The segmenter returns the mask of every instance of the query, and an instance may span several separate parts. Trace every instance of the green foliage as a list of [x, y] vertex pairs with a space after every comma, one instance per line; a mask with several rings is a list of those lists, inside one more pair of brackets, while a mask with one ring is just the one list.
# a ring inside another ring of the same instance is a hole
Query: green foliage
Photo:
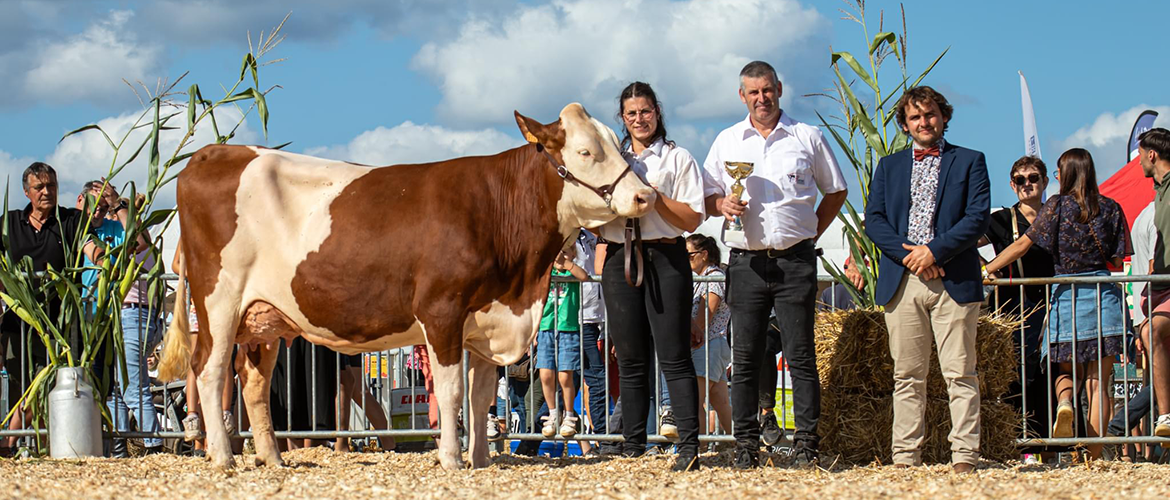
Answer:
[[[871, 38], [865, 15], [865, 1], [857, 0], [853, 11], [842, 10], [845, 19], [857, 22], [861, 27], [864, 36], [867, 68], [850, 52], [832, 50], [830, 63], [836, 78], [832, 92], [817, 95], [830, 98], [840, 105], [840, 115], [827, 118], [818, 113], [823, 128], [828, 131], [856, 173], [863, 202], [868, 201], [870, 184], [878, 159], [910, 147], [910, 139], [894, 121], [896, 104], [904, 91], [919, 84], [933, 69], [949, 49], [943, 51], [912, 82], [908, 75], [905, 14], [902, 8], [902, 35], [883, 31], [884, 12], [880, 13], [879, 33]], [[847, 200], [844, 210], [837, 216], [843, 221], [852, 259], [865, 279], [863, 289], [856, 288], [839, 267], [822, 258], [823, 267], [839, 282], [844, 285], [856, 303], [862, 307], [874, 307], [880, 251], [865, 234], [861, 213]], [[898, 64], [901, 78], [892, 92], [883, 91], [879, 71], [889, 56], [893, 56]], [[863, 82], [863, 87], [855, 88], [854, 83]]]
[[[124, 169], [146, 150], [146, 187], [141, 205], [134, 203], [139, 192], [134, 182], [127, 182], [119, 191], [130, 199], [124, 243], [111, 246], [88, 236], [91, 220], [87, 219], [77, 237], [65, 243], [67, 267], [34, 274], [30, 257], [14, 261], [8, 252], [0, 252], [0, 300], [31, 329], [31, 342], [40, 341], [48, 351], [48, 365], [29, 374], [32, 383], [4, 420], [5, 425], [21, 405], [27, 405], [33, 413], [33, 426], [42, 427], [46, 417], [49, 387], [59, 367], [82, 367], [97, 384], [99, 397], [113, 382], [112, 372], [103, 368], [116, 365], [126, 379], [120, 312], [123, 299], [139, 279], [146, 281], [153, 316], [158, 314], [165, 291], [164, 268], [161, 256], [161, 236], [177, 214], [173, 208], [154, 208], [160, 191], [177, 177], [171, 170], [205, 144], [195, 142], [196, 130], [210, 126], [214, 144], [228, 143], [251, 110], [255, 108], [266, 137], [269, 114], [265, 96], [271, 89], [259, 91], [259, 67], [281, 60], [261, 63], [257, 60], [281, 42], [284, 19], [266, 38], [262, 32], [259, 47], [250, 46], [237, 81], [216, 101], [205, 99], [199, 85], [190, 85], [184, 98], [174, 90], [186, 74], [148, 94], [143, 110], [132, 127], [116, 140], [99, 125], [91, 124], [69, 131], [62, 138], [95, 131], [103, 135], [114, 154], [102, 188], [115, 182]], [[240, 117], [227, 134], [221, 134], [215, 112], [228, 103], [237, 108]], [[186, 130], [169, 156], [161, 150], [161, 136], [164, 131]], [[0, 236], [8, 249], [9, 205], [6, 191]], [[96, 282], [88, 289], [82, 287], [82, 271], [97, 270]], [[88, 266], [83, 250], [92, 246], [105, 254]], [[149, 135], [139, 143], [127, 144], [139, 129], [150, 129]], [[153, 256], [154, 266], [146, 268], [144, 254]], [[59, 311], [50, 311], [48, 303], [61, 303]], [[248, 110], [239, 110], [239, 102], [251, 102]], [[249, 74], [252, 86], [240, 91]], [[146, 249], [139, 252], [139, 236], [144, 240]], [[72, 335], [81, 340], [72, 344], [65, 340]], [[104, 404], [98, 404], [106, 418], [110, 418]]]

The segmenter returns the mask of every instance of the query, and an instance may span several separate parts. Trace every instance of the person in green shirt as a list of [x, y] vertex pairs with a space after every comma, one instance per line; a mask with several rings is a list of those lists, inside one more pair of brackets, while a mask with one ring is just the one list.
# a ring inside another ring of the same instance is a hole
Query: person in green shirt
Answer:
[[[573, 402], [576, 396], [575, 376], [580, 367], [580, 351], [581, 343], [579, 317], [580, 301], [580, 283], [552, 282], [544, 308], [536, 343], [536, 363], [544, 396], [549, 405], [550, 415], [543, 417], [542, 433], [545, 438], [552, 438], [558, 434], [567, 439], [573, 437], [577, 431], [578, 417], [574, 411]], [[571, 245], [559, 254], [553, 266], [552, 276], [572, 276], [582, 280], [589, 280], [587, 272], [573, 262], [576, 253], [575, 246]], [[556, 397], [558, 382], [561, 389], [561, 400]]]

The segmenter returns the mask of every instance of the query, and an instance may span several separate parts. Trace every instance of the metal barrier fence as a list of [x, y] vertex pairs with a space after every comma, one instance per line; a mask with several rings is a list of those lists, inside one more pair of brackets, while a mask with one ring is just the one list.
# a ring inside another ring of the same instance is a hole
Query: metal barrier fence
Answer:
[[[1149, 334], [1144, 350], [1137, 352], [1134, 341], [1143, 323], [1131, 318], [1131, 313], [1147, 318], [1152, 318], [1153, 306], [1148, 300], [1144, 310], [1141, 306], [1143, 292], [1155, 285], [1170, 285], [1170, 276], [1069, 276], [1046, 278], [990, 279], [989, 284], [997, 285], [991, 295], [992, 303], [999, 303], [1004, 293], [1016, 295], [1026, 307], [1028, 287], [1042, 287], [1043, 303], [1034, 304], [1035, 313], [1019, 323], [1019, 337], [1014, 339], [1019, 354], [1019, 401], [1021, 424], [1025, 433], [1017, 442], [1022, 449], [1032, 448], [1080, 446], [1170, 444], [1170, 438], [1153, 436], [1154, 422], [1158, 415], [1152, 384], [1154, 358], [1150, 352], [1163, 347], [1150, 344], [1160, 342], [1156, 334]], [[1085, 343], [1096, 351], [1095, 360], [1085, 363], [1072, 362], [1062, 369], [1028, 351], [1029, 341], [1050, 348], [1057, 343], [1053, 328], [1048, 327], [1055, 285], [1056, 292], [1070, 294], [1069, 316], [1057, 315], [1071, 324], [1072, 335], [1067, 343], [1075, 362]], [[1054, 437], [1055, 414], [1061, 401], [1054, 385], [1058, 377], [1068, 377], [1067, 385], [1071, 385], [1073, 414], [1072, 436]], [[1122, 300], [1120, 305], [1124, 319], [1120, 332], [1107, 332], [1103, 320], [1103, 298], [1112, 286], [1120, 289]], [[1028, 383], [1028, 375], [1036, 376], [1035, 369], [1040, 369], [1043, 377], [1043, 408], [1037, 408], [1030, 401], [1028, 390], [1036, 390], [1035, 383]], [[1106, 342], [1121, 348], [1113, 363], [1114, 355], [1105, 356]], [[1093, 303], [1088, 312], [1078, 298], [1088, 293]], [[1095, 325], [1076, 325], [1086, 311]], [[1148, 453], [1149, 449], [1131, 449], [1124, 453]], [[1080, 333], [1087, 330], [1092, 338], [1084, 339]]]
[[[273, 401], [283, 397], [285, 428], [276, 430], [277, 439], [397, 438], [401, 448], [428, 446], [430, 439], [440, 433], [427, 422], [430, 400], [425, 389], [424, 360], [410, 347], [363, 354], [356, 359], [307, 344], [309, 380], [318, 380], [318, 365], [335, 364], [333, 376], [334, 392], [319, 384], [295, 382], [292, 373], [284, 373], [284, 387], [273, 387]], [[541, 414], [547, 415], [533, 349], [527, 362], [500, 369], [496, 414], [505, 424], [502, 439], [594, 442], [623, 440], [610, 421], [617, 407], [610, 396], [614, 370], [605, 318], [586, 318], [578, 307], [577, 364], [572, 371], [582, 425], [579, 433], [567, 440], [558, 434], [552, 440], [537, 432]], [[1100, 393], [1111, 388], [1109, 400], [1120, 399], [1117, 408], [1125, 422], [1120, 436], [1089, 436], [1081, 429], [1088, 423], [1074, 422], [1074, 437], [1060, 438], [1051, 436], [1054, 407], [1053, 369], [1045, 370], [1047, 393], [1045, 410], [1029, 407], [1028, 384], [1023, 382], [1018, 396], [1021, 421], [1026, 431], [1017, 442], [1020, 447], [1059, 447], [1111, 444], [1170, 444], [1170, 439], [1152, 436], [1156, 405], [1151, 403], [1148, 409], [1131, 409], [1131, 396], [1150, 389], [1150, 349], [1136, 357], [1128, 346], [1118, 365], [1106, 369], [1098, 356], [1095, 374], [1078, 373], [1084, 369], [1073, 364], [1071, 375], [1075, 410], [1079, 414], [1087, 407], [1080, 389], [1087, 378], [1102, 381]], [[1072, 286], [1072, 293], [1096, 293], [1096, 345], [1099, 356], [1109, 334], [1102, 333], [1101, 298], [1103, 288], [1123, 284], [1170, 284], [1170, 276], [1103, 276], [990, 280], [988, 284], [997, 285], [990, 298], [997, 304], [1001, 294], [1018, 286], [1022, 296], [1028, 286], [1044, 286], [1041, 318], [1049, 312], [1053, 286]], [[106, 437], [162, 439], [169, 451], [184, 452], [182, 419], [187, 415], [185, 381], [151, 385], [150, 405], [154, 408], [161, 430], [106, 431]], [[776, 389], [779, 427], [783, 430], [782, 444], [790, 443], [794, 426], [789, 408], [791, 388], [785, 374], [780, 372]], [[654, 404], [648, 424], [650, 443], [670, 442], [658, 432], [667, 396], [661, 375], [655, 375]], [[238, 438], [250, 437], [238, 379], [233, 381], [231, 412]], [[722, 431], [733, 425], [712, 414], [707, 429], [700, 429], [700, 442], [734, 442], [730, 434]], [[711, 367], [711, 324], [708, 307], [700, 307], [704, 328], [700, 355], [705, 366]], [[23, 437], [27, 446], [34, 434], [47, 434], [46, 430], [26, 427], [0, 430], [0, 437]], [[1033, 319], [1021, 321], [1017, 346], [1025, 346], [1038, 330]], [[1024, 349], [1018, 349], [1021, 380], [1027, 380], [1033, 361]], [[723, 283], [723, 276], [694, 276], [704, 298], [711, 283]], [[308, 407], [309, 426], [294, 426], [294, 407]], [[585, 344], [584, 325], [594, 324], [599, 328], [597, 345]], [[1047, 427], [1028, 433], [1029, 415], [1046, 416]], [[337, 395], [347, 396], [362, 409], [351, 406], [349, 414], [342, 416]], [[709, 415], [715, 407], [710, 390], [703, 390], [702, 412]], [[593, 415], [589, 409], [591, 398], [603, 397], [603, 415]], [[1135, 331], [1131, 324], [1120, 334], [1122, 345], [1131, 346]], [[130, 413], [136, 422], [143, 422], [149, 413], [144, 403]], [[294, 346], [283, 344], [286, 372], [292, 364]], [[23, 359], [18, 370], [22, 388], [28, 381], [28, 368]], [[570, 277], [553, 277], [556, 289], [578, 281]], [[332, 403], [322, 406], [318, 391], [335, 393]], [[839, 294], [832, 290], [824, 307], [836, 308]], [[470, 425], [466, 389], [461, 424]], [[1107, 429], [1105, 411], [1099, 411], [1096, 429]], [[4, 393], [16, 374], [0, 374]], [[9, 400], [15, 401], [20, 394], [0, 398], [6, 415]], [[602, 367], [586, 366], [588, 357], [602, 360]], [[143, 321], [138, 321], [138, 338], [146, 339]], [[559, 332], [554, 329], [553, 353], [558, 352]], [[582, 383], [587, 377], [595, 382], [601, 376], [600, 388]], [[121, 426], [121, 413], [113, 412], [115, 430]], [[28, 346], [29, 335], [22, 329], [19, 340]], [[834, 286], [830, 277], [820, 277], [821, 285]], [[122, 390], [115, 389], [110, 402], [120, 399]], [[1076, 331], [1076, 303], [1074, 299], [1072, 320]], [[588, 286], [601, 287], [596, 275]], [[293, 405], [307, 397], [313, 404]], [[1120, 382], [1114, 381], [1114, 370], [1120, 370]], [[372, 420], [387, 422], [376, 429]], [[1134, 295], [1124, 290], [1127, 303]], [[1074, 336], [1071, 349], [1076, 352], [1077, 340]], [[714, 397], [727, 397], [726, 390]], [[331, 415], [334, 424], [325, 427]], [[559, 300], [554, 307], [559, 317]], [[150, 352], [140, 352], [144, 360]]]

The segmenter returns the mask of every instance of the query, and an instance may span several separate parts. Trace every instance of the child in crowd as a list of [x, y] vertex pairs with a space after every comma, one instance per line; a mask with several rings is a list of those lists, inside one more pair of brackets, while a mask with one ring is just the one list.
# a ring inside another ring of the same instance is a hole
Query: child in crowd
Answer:
[[[536, 343], [536, 363], [544, 396], [549, 405], [550, 415], [543, 417], [542, 435], [547, 438], [552, 438], [558, 433], [565, 438], [570, 438], [577, 433], [578, 418], [573, 406], [577, 390], [574, 380], [581, 365], [580, 358], [581, 339], [579, 317], [581, 283], [562, 283], [552, 282], [550, 286], [548, 298], [545, 304]], [[575, 246], [570, 245], [559, 254], [553, 266], [552, 276], [572, 276], [582, 280], [589, 279], [587, 272], [573, 262], [576, 254]], [[561, 389], [561, 400], [556, 397], [558, 382]]]

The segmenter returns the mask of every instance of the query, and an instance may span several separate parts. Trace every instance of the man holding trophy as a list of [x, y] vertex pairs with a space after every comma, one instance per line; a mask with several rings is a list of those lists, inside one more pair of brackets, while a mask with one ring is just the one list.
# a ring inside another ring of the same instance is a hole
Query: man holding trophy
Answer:
[[[774, 69], [767, 62], [753, 61], [741, 70], [739, 96], [750, 112], [746, 119], [722, 131], [714, 142], [704, 164], [706, 213], [726, 217], [722, 240], [730, 249], [727, 300], [732, 312], [733, 375], [730, 385], [736, 443], [735, 467], [745, 469], [758, 467], [760, 440], [758, 400], [759, 370], [765, 354], [764, 345], [769, 314], [774, 309], [779, 323], [784, 354], [792, 374], [795, 421], [794, 454], [797, 463], [812, 463], [818, 459], [817, 423], [821, 406], [813, 334], [817, 268], [815, 242], [839, 211], [847, 196], [845, 179], [820, 129], [790, 118], [778, 105], [783, 90]], [[817, 206], [818, 191], [825, 197]]]

